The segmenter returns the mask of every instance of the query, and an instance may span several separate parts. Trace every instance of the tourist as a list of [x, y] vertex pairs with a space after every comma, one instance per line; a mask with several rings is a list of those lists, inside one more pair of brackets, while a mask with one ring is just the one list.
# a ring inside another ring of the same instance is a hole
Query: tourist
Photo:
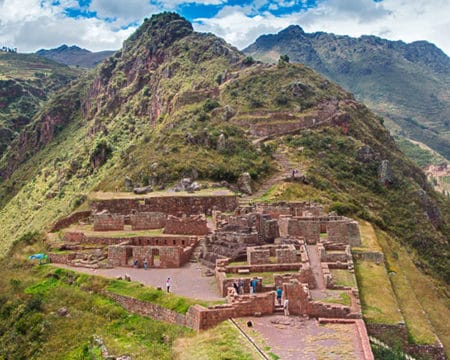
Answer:
[[244, 295], [244, 282], [242, 278], [241, 278], [238, 283], [239, 294], [242, 295]]
[[147, 260], [145, 257], [143, 262], [144, 270], [147, 270], [148, 266]]
[[282, 291], [281, 287], [277, 287], [276, 292], [276, 296], [278, 305], [281, 305]]
[[257, 285], [258, 281], [256, 277], [254, 277], [251, 281], [251, 286], [252, 294], [256, 294], [257, 289]]
[[286, 298], [284, 301], [283, 305], [284, 313], [285, 316], [289, 316], [289, 308], [288, 310], [289, 304], [289, 300]]
[[237, 281], [235, 280], [233, 283], [233, 287], [235, 291], [235, 294], [238, 295], [239, 293], [239, 286]]
[[169, 294], [170, 291], [171, 283], [171, 279], [169, 276], [166, 281], [166, 289]]
[[137, 268], [138, 268], [138, 261], [136, 258], [134, 261], [134, 267]]

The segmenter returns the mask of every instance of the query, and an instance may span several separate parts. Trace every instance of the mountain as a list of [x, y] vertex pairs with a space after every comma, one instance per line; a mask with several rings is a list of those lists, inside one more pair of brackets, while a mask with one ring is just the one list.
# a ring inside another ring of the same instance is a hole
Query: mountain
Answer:
[[[313, 201], [338, 214], [350, 216], [373, 228], [371, 235], [380, 239], [387, 262], [372, 266], [369, 278], [380, 269], [385, 272], [388, 284], [394, 283], [400, 306], [394, 308], [393, 313], [405, 312], [407, 334], [413, 344], [435, 344], [437, 335], [448, 350], [450, 343], [445, 318], [449, 317], [445, 304], [450, 274], [448, 265], [450, 206], [448, 199], [434, 192], [422, 171], [404, 156], [378, 117], [348, 92], [304, 65], [281, 61], [276, 65], [257, 63], [215, 35], [196, 33], [188, 21], [174, 13], [163, 13], [147, 19], [116, 53], [90, 72], [71, 83], [45, 103], [0, 159], [0, 251], [4, 255], [16, 247], [33, 247], [26, 241], [37, 231], [42, 232], [59, 218], [86, 207], [90, 192], [125, 190], [128, 184], [166, 189], [184, 177], [198, 178], [204, 185], [237, 187], [244, 173], [249, 173], [253, 187], [270, 185], [259, 200], [272, 201]], [[2, 314], [15, 323], [10, 307], [22, 284], [12, 280], [3, 282], [10, 290], [12, 299], [0, 298], [7, 308]], [[298, 181], [275, 177], [285, 163], [301, 171]], [[366, 289], [374, 284], [362, 284], [361, 297], [364, 314], [384, 312], [367, 301]], [[58, 278], [47, 278], [41, 287], [52, 287], [66, 276], [56, 274]], [[86, 278], [68, 278], [67, 283], [85, 288]], [[71, 351], [59, 343], [60, 358]], [[107, 317], [125, 319], [111, 309]], [[58, 293], [61, 297], [71, 291], [63, 286]], [[411, 286], [409, 274], [419, 274]], [[21, 254], [9, 255], [13, 263]], [[39, 275], [37, 271], [27, 269], [33, 277]], [[384, 319], [375, 318], [374, 322], [383, 323]], [[87, 301], [85, 308], [94, 308]], [[39, 348], [47, 348], [37, 341]], [[161, 334], [152, 337], [163, 338]]]
[[450, 160], [450, 58], [434, 45], [424, 41], [418, 41], [408, 44], [401, 41], [391, 41], [373, 36], [363, 36], [356, 38], [320, 32], [306, 34], [300, 26], [292, 25], [276, 34], [260, 36], [255, 42], [243, 51], [256, 59], [268, 62], [277, 62], [280, 55], [287, 54], [292, 61], [304, 63], [355, 94], [357, 98], [386, 119], [386, 124], [393, 133], [424, 143]]
[[12, 140], [16, 138], [23, 128], [29, 123], [40, 106], [61, 88], [76, 78], [81, 74], [80, 70], [73, 69], [50, 60], [31, 54], [23, 54], [0, 52], [0, 158]]
[[92, 52], [86, 49], [83, 49], [77, 46], [68, 46], [64, 44], [57, 48], [51, 49], [42, 49], [36, 52], [36, 54], [43, 57], [48, 58], [60, 63], [73, 66], [77, 66], [87, 68], [93, 68], [105, 59], [113, 55], [115, 51], [108, 51]]

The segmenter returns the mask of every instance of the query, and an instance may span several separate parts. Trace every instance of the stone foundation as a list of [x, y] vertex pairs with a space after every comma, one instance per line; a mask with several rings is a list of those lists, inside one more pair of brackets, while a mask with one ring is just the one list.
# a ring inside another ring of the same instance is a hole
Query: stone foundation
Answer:
[[94, 214], [94, 222], [93, 227], [94, 231], [123, 231], [124, 229], [125, 221], [124, 216], [116, 214], [111, 214], [107, 213], [105, 214]]
[[165, 213], [157, 212], [144, 212], [142, 213], [130, 214], [130, 222], [132, 230], [142, 230], [155, 229], [159, 229], [163, 228], [166, 224], [166, 220], [167, 216]]
[[164, 234], [175, 234], [198, 235], [205, 235], [210, 233], [210, 232], [207, 226], [207, 221], [205, 215], [195, 215], [187, 217], [177, 217], [169, 215], [166, 222], [164, 229]]
[[167, 214], [178, 216], [184, 214], [190, 215], [197, 214], [211, 214], [213, 209], [225, 212], [229, 212], [234, 211], [238, 204], [236, 195], [208, 196], [183, 196], [174, 194], [169, 196], [149, 197], [122, 199], [92, 200], [90, 204], [92, 210], [97, 213], [105, 210], [111, 213], [117, 214], [128, 215], [133, 213], [154, 212], [161, 212]]

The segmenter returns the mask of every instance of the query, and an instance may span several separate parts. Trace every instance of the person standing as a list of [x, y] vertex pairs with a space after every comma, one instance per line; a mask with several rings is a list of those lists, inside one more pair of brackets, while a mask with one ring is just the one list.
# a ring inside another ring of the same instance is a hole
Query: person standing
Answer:
[[285, 316], [289, 316], [289, 300], [286, 298], [284, 301], [283, 305], [284, 313]]
[[258, 281], [256, 277], [254, 277], [251, 281], [252, 294], [256, 294], [257, 289], [257, 285]]
[[277, 287], [276, 292], [276, 296], [278, 305], [281, 305], [282, 291], [281, 287]]
[[239, 287], [239, 295], [244, 295], [244, 282], [242, 278], [241, 278], [238, 283]]
[[145, 257], [143, 262], [144, 270], [147, 270], [148, 266], [148, 263], [146, 258]]
[[169, 276], [166, 281], [166, 289], [169, 294], [170, 291], [171, 283], [171, 279]]

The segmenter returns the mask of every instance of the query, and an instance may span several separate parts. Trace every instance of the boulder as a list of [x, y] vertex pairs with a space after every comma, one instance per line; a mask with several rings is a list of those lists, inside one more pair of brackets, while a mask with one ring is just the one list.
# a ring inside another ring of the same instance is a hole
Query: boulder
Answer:
[[145, 194], [151, 192], [152, 192], [152, 188], [149, 186], [145, 187], [137, 187], [133, 189], [133, 192], [136, 194]]
[[217, 141], [217, 148], [216, 146], [217, 151], [224, 151], [226, 148], [226, 138], [224, 134], [222, 133], [221, 133]]
[[394, 184], [395, 180], [393, 172], [390, 166], [389, 160], [382, 160], [382, 161], [378, 169], [378, 178], [379, 182], [385, 185], [390, 185]]
[[380, 160], [379, 159], [379, 155], [374, 152], [372, 148], [368, 145], [364, 145], [358, 149], [356, 160], [360, 162], [367, 163]]
[[251, 184], [252, 182], [252, 180], [250, 174], [247, 172], [245, 172], [240, 175], [237, 181], [237, 186], [239, 190], [240, 191], [248, 195], [250, 195], [253, 193]]

